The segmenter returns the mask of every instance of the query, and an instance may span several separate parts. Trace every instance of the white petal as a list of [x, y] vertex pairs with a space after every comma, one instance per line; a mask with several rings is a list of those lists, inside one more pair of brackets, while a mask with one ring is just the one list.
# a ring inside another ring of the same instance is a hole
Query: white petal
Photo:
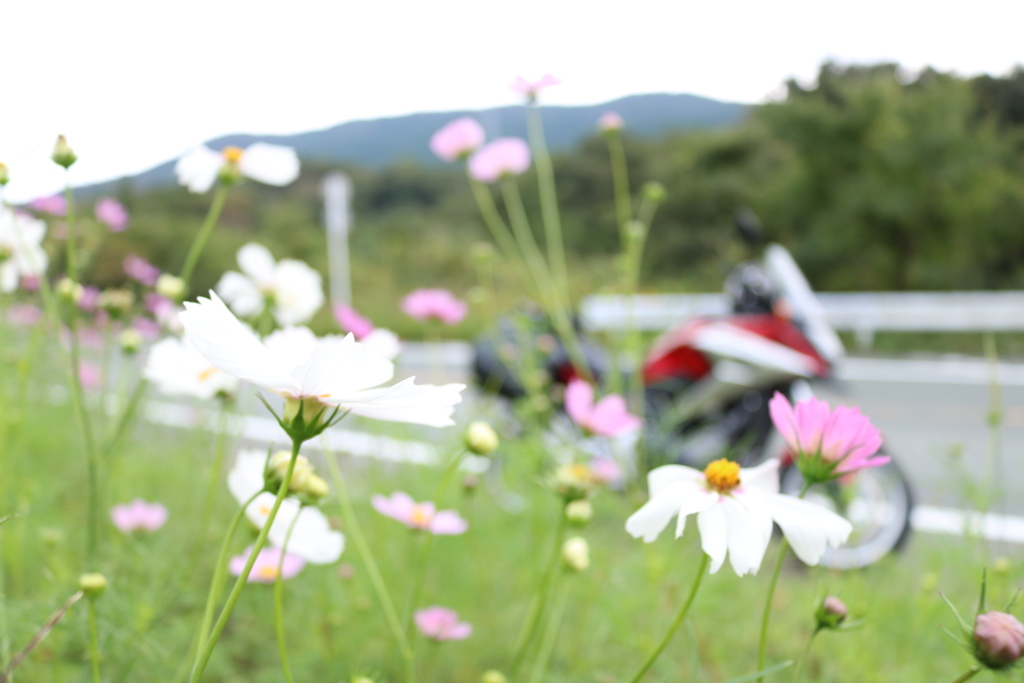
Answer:
[[215, 293], [211, 292], [209, 299], [199, 298], [198, 303], [186, 302], [184, 311], [179, 317], [185, 330], [186, 338], [211, 364], [229, 374], [280, 393], [296, 393], [298, 388], [290, 378], [291, 367], [286, 360], [273, 355], [256, 336], [237, 320]]
[[239, 249], [237, 256], [238, 265], [242, 271], [260, 285], [270, 286], [273, 281], [275, 268], [275, 261], [269, 250], [263, 245], [256, 243], [248, 243]]
[[369, 351], [379, 357], [390, 361], [397, 357], [401, 351], [401, 342], [397, 335], [387, 329], [381, 328], [376, 328], [359, 341]]
[[278, 263], [273, 275], [274, 313], [277, 322], [282, 325], [290, 325], [306, 323], [311, 319], [324, 303], [322, 276], [302, 261], [291, 259], [285, 259]]
[[[364, 401], [373, 399], [375, 395], [360, 393], [378, 386], [392, 379], [394, 375], [394, 366], [391, 362], [373, 354], [350, 334], [342, 338], [335, 336], [321, 339], [313, 355], [306, 364], [293, 372], [293, 377], [306, 394], [321, 397], [323, 401], [336, 405], [342, 401]], [[377, 391], [393, 392], [396, 386]]]
[[437, 427], [451, 426], [455, 422], [451, 419], [455, 405], [462, 401], [461, 391], [465, 389], [464, 384], [430, 385], [416, 385], [412, 377], [391, 387], [357, 392], [343, 397], [333, 396], [322, 400], [326, 403], [339, 406], [343, 410], [351, 410], [354, 414], [381, 420], [411, 423]]
[[293, 148], [261, 142], [257, 142], [246, 148], [242, 155], [239, 165], [240, 170], [243, 175], [263, 183], [279, 186], [285, 186], [294, 181], [299, 175], [300, 165], [298, 157]]
[[237, 315], [244, 317], [254, 316], [262, 311], [265, 304], [264, 296], [249, 278], [235, 271], [228, 271], [223, 274], [214, 289], [217, 293]]
[[[298, 507], [293, 500], [287, 499], [283, 503], [278, 515], [267, 536], [273, 545], [280, 548], [284, 547], [287, 553], [296, 555], [313, 564], [329, 564], [338, 560], [344, 548], [344, 536], [339, 532], [331, 529], [328, 520], [320, 509], [308, 506]], [[294, 520], [295, 524], [285, 548], [284, 541]]]
[[657, 495], [667, 486], [681, 480], [701, 484], [705, 483], [705, 477], [701, 471], [688, 467], [679, 465], [665, 465], [652, 470], [648, 475], [648, 484], [649, 494], [652, 498]]
[[[709, 504], [707, 500], [708, 490], [690, 481], [684, 479], [675, 481], [665, 486], [644, 505], [627, 519], [625, 528], [627, 532], [635, 538], [641, 538], [648, 543], [653, 542], [668, 525], [673, 517], [678, 515], [680, 520], [679, 525], [684, 525], [686, 516], [705, 509], [714, 503], [718, 494], [714, 494]], [[682, 533], [677, 530], [677, 537]]]
[[[729, 496], [723, 496], [722, 505], [726, 522], [728, 526], [728, 551], [731, 565], [738, 576], [743, 576], [749, 573], [756, 574], [760, 566], [765, 550], [761, 528], [745, 506], [740, 504], [733, 498]], [[770, 523], [770, 517], [766, 517]]]
[[766, 501], [766, 495], [755, 489], [737, 490], [732, 495], [734, 501], [745, 508], [750, 515], [751, 520], [758, 535], [760, 543], [759, 555], [763, 557], [769, 547], [774, 527], [771, 510]]
[[819, 562], [826, 549], [826, 545], [837, 547], [846, 541], [852, 531], [852, 525], [842, 517], [816, 504], [790, 496], [776, 494], [765, 497], [774, 520], [779, 525], [797, 556], [805, 563], [813, 566]]
[[186, 341], [172, 337], [168, 337], [158, 342], [150, 349], [143, 375], [156, 385], [159, 391], [168, 395], [190, 396], [208, 401], [221, 392], [232, 394], [237, 392], [239, 381], [215, 367]]
[[767, 494], [774, 494], [779, 492], [779, 477], [778, 472], [780, 461], [776, 458], [772, 458], [755, 467], [747, 469], [741, 469], [740, 474], [742, 488], [752, 488]]
[[212, 187], [224, 162], [223, 155], [204, 146], [200, 146], [187, 152], [178, 160], [175, 169], [179, 184], [185, 185], [192, 193], [205, 193]]
[[727, 552], [729, 527], [727, 523], [723, 504], [719, 503], [703, 511], [697, 515], [698, 528], [701, 536], [701, 544], [703, 551], [711, 558], [710, 573], [714, 574], [720, 569], [726, 557]]
[[264, 488], [264, 472], [268, 452], [248, 449], [239, 451], [236, 457], [235, 464], [229, 472], [227, 478], [227, 484], [230, 492], [239, 504], [243, 504]]
[[307, 363], [318, 349], [318, 341], [315, 335], [309, 328], [301, 326], [294, 326], [275, 331], [265, 338], [264, 344], [270, 353], [279, 358], [287, 358], [297, 367]]
[[16, 290], [19, 282], [19, 273], [15, 263], [12, 261], [0, 263], [0, 292], [8, 293], [12, 292]]

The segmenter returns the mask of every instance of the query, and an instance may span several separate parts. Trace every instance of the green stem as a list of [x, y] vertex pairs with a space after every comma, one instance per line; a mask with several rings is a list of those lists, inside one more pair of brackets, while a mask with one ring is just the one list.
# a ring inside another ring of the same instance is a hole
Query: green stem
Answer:
[[794, 683], [799, 683], [802, 677], [803, 670], [809, 655], [814, 639], [821, 629], [820, 627], [816, 627], [809, 637], [805, 646], [797, 663], [794, 679]]
[[95, 603], [94, 599], [90, 598], [88, 611], [89, 617], [90, 641], [90, 652], [93, 683], [100, 683], [100, 661], [98, 632]]
[[187, 295], [190, 280], [207, 241], [216, 225], [226, 200], [228, 189], [226, 184], [220, 183], [218, 187], [207, 215], [203, 223], [195, 237], [187, 255], [180, 276], [185, 286], [185, 291]]
[[[214, 569], [214, 575], [212, 579], [204, 612], [204, 616], [198, 633], [196, 657], [193, 666], [193, 670], [198, 667], [203, 647], [208, 638], [213, 621], [215, 608], [222, 594], [227, 572], [227, 560], [231, 542], [234, 536], [247, 508], [263, 491], [259, 491], [249, 498], [238, 510], [232, 518], [222, 543]], [[205, 533], [205, 526], [200, 533]]]
[[66, 257], [67, 275], [73, 282], [77, 282], [78, 278], [78, 273], [76, 251], [77, 234], [75, 222], [75, 203], [70, 181], [69, 179], [65, 184], [66, 212]]
[[126, 432], [131, 422], [135, 415], [148, 386], [148, 380], [144, 379], [139, 379], [128, 402], [122, 412], [103, 449], [103, 458], [109, 458]]
[[517, 638], [512, 661], [509, 668], [510, 679], [514, 681], [531, 642], [535, 634], [537, 625], [544, 610], [561, 558], [561, 548], [566, 526], [566, 517], [563, 505], [559, 507], [559, 517], [554, 536], [554, 542], [550, 558], [532, 600], [525, 620]]
[[406, 666], [408, 683], [412, 683], [415, 679], [414, 654], [402, 628], [401, 622], [375, 560], [358, 523], [347, 488], [335, 458], [325, 446], [324, 453], [333, 482], [337, 491], [345, 526], [367, 571], [369, 579], [384, 612], [385, 617]]
[[528, 683], [541, 683], [547, 668], [561, 629], [561, 624], [568, 601], [571, 584], [567, 581], [563, 581], [563, 587], [554, 604], [542, 637], [537, 656]]
[[283, 581], [282, 572], [288, 544], [299, 515], [297, 514], [289, 526], [280, 553], [274, 587], [274, 599], [275, 627], [280, 659], [284, 676], [286, 683], [295, 683], [291, 670], [288, 657], [284, 626], [283, 593]]
[[[531, 290], [531, 280], [528, 269], [507, 225], [499, 213], [495, 204], [494, 199], [488, 186], [468, 176], [469, 183], [479, 210], [489, 231], [501, 250], [504, 257], [519, 279], [526, 290]], [[539, 298], [543, 296], [541, 292]]]
[[545, 229], [546, 242], [552, 275], [559, 292], [566, 300], [570, 300], [565, 253], [552, 162], [545, 143], [542, 120], [539, 109], [531, 105], [527, 110], [527, 118], [528, 136], [537, 173], [542, 215]]
[[632, 210], [628, 176], [628, 169], [624, 147], [620, 134], [616, 132], [606, 136], [611, 166], [617, 220], [621, 242], [624, 249], [627, 241], [625, 232], [626, 226], [632, 218]]
[[191, 683], [198, 683], [205, 668], [247, 581], [257, 556], [266, 544], [268, 534], [282, 503], [288, 493], [296, 461], [302, 442], [298, 439], [293, 439], [291, 456], [287, 470], [280, 486], [273, 506], [260, 532], [243, 569], [230, 593], [208, 640], [201, 648], [201, 653], [191, 679]]
[[962, 683], [968, 680], [974, 676], [982, 670], [981, 666], [976, 665], [973, 666], [961, 675], [955, 679], [952, 683]]
[[[758, 659], [757, 670], [762, 671], [765, 667], [767, 648], [768, 632], [774, 595], [783, 563], [789, 547], [788, 542], [784, 537], [779, 548], [778, 554], [767, 592], [765, 605], [762, 616], [759, 639]], [[805, 480], [798, 498], [803, 499], [810, 488], [810, 483]], [[764, 676], [757, 678], [757, 683], [762, 683]]]
[[650, 668], [665, 649], [673, 636], [686, 617], [698, 591], [704, 576], [707, 572], [710, 556], [703, 554], [702, 560], [687, 598], [663, 639], [647, 658], [635, 675], [630, 679], [630, 683], [637, 683]]

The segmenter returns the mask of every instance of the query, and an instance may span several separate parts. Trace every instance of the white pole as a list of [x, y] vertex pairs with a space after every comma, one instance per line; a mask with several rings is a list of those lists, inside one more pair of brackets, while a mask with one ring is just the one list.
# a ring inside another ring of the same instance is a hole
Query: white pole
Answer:
[[333, 305], [340, 303], [351, 304], [351, 281], [348, 236], [351, 225], [351, 207], [352, 188], [350, 179], [343, 173], [335, 172], [326, 176], [322, 183], [322, 192], [324, 204], [324, 221], [326, 229], [328, 253], [330, 298]]

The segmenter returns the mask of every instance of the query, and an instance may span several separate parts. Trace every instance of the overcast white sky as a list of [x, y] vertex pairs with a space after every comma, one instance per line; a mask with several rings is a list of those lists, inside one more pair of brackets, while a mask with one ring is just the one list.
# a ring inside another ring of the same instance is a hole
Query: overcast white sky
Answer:
[[964, 74], [1003, 73], [1024, 59], [1023, 0], [841, 0], [625, 0], [618, 2], [536, 0], [292, 1], [271, 3], [206, 0], [75, 0], [71, 2], [1, 0], [0, 5], [0, 158], [14, 174], [6, 196], [16, 202], [59, 189], [62, 172], [47, 161], [56, 134], [65, 133], [80, 157], [72, 179], [81, 184], [138, 172], [165, 160], [206, 139], [231, 132], [288, 133], [326, 127], [348, 120], [429, 111], [498, 106], [517, 101], [507, 86], [518, 73], [531, 79], [549, 71], [564, 81], [542, 98], [552, 104], [595, 103], [638, 92], [685, 92], [741, 102], [764, 102], [789, 77], [811, 80], [824, 59], [861, 63], [893, 59], [914, 70], [927, 65]]

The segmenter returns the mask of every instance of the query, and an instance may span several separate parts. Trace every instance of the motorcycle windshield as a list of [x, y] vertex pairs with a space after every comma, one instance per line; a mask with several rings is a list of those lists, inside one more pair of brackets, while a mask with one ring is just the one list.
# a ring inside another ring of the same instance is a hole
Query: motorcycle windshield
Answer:
[[778, 287], [781, 294], [791, 307], [794, 319], [802, 324], [807, 338], [822, 357], [831, 363], [843, 356], [845, 351], [841, 341], [835, 331], [828, 322], [825, 312], [799, 267], [787, 249], [779, 244], [769, 244], [765, 251], [764, 262], [765, 268]]

